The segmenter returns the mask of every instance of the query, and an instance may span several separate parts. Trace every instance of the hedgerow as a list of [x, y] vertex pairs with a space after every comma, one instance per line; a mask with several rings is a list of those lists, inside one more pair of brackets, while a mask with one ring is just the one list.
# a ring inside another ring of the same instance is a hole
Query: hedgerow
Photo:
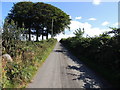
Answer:
[[[79, 58], [89, 66], [104, 77], [111, 83], [116, 86], [119, 86], [120, 76], [120, 29], [114, 28], [112, 28], [113, 30], [109, 32], [104, 33], [98, 36], [92, 37], [82, 37], [83, 34], [79, 34], [77, 33], [82, 33], [80, 32], [76, 32], [77, 34], [75, 34], [79, 36], [72, 37], [65, 39], [61, 39], [61, 41], [60, 42], [66, 47], [75, 55]], [[111, 33], [115, 35], [111, 36], [110, 35]]]
[[13, 21], [11, 23], [7, 23], [7, 22], [4, 24], [2, 36], [2, 54], [8, 54], [12, 57], [13, 61], [12, 62], [8, 62], [6, 59], [2, 58], [2, 66], [1, 65], [0, 67], [2, 67], [2, 76], [1, 74], [0, 77], [2, 77], [1, 83], [3, 88], [16, 88], [25, 87], [31, 80], [35, 74], [40, 65], [45, 61], [47, 57], [50, 53], [52, 50], [54, 46], [57, 41], [56, 39], [50, 39], [37, 42], [31, 41], [21, 41], [20, 36], [20, 35], [24, 29], [25, 28], [18, 28]]

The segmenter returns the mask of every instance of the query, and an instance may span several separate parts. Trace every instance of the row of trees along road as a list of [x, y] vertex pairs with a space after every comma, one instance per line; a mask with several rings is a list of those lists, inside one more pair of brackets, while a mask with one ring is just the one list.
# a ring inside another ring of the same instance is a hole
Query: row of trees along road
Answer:
[[[28, 30], [23, 32], [29, 34], [29, 41], [31, 41], [31, 34], [36, 34], [36, 41], [38, 41], [38, 38], [41, 34], [42, 36], [42, 40], [45, 35], [48, 40], [48, 35], [49, 33], [52, 37], [59, 33], [64, 32], [65, 27], [66, 28], [69, 28], [70, 21], [69, 14], [68, 16], [65, 12], [58, 8], [49, 4], [47, 4], [40, 2], [36, 3], [30, 2], [19, 2], [15, 4], [14, 5], [10, 11], [10, 12], [7, 17], [8, 18], [6, 18], [9, 23], [10, 23], [12, 19], [13, 20], [17, 26], [19, 28], [23, 28], [24, 25], [25, 30]], [[32, 30], [35, 30], [35, 32], [32, 32]]]

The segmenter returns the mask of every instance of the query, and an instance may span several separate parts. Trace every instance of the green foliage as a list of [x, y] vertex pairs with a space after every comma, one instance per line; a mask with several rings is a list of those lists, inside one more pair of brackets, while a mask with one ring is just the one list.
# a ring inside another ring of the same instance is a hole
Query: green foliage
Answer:
[[17, 27], [22, 28], [23, 26], [23, 22], [24, 24], [24, 28], [29, 30], [24, 30], [24, 33], [29, 33], [29, 41], [31, 41], [31, 36], [30, 38], [31, 32], [30, 30], [32, 26], [32, 20], [33, 20], [31, 15], [34, 15], [32, 14], [31, 13], [33, 9], [33, 3], [31, 2], [20, 2], [15, 4], [14, 5], [10, 11], [10, 12], [7, 17], [7, 18], [10, 23], [12, 19], [13, 20], [17, 26]]
[[[2, 40], [2, 44], [3, 48], [4, 48], [2, 53], [4, 54], [5, 53], [10, 53], [12, 57], [13, 56], [16, 56], [15, 53], [14, 53], [17, 48], [18, 44], [18, 42], [20, 39], [20, 35], [22, 34], [23, 30], [22, 28], [17, 28], [17, 27], [14, 22], [15, 21], [11, 21], [11, 23], [8, 23], [8, 21], [6, 18], [5, 23], [3, 27]], [[13, 52], [11, 52], [12, 49]]]
[[[78, 57], [79, 57], [81, 61], [82, 59], [80, 58], [88, 59], [85, 61], [89, 66], [90, 62], [92, 66], [96, 66], [93, 68], [99, 68], [100, 72], [103, 75], [113, 84], [115, 85], [119, 85], [119, 81], [120, 79], [119, 74], [120, 76], [120, 69], [119, 71], [120, 65], [120, 33], [119, 35], [120, 29], [113, 28], [113, 30], [109, 32], [104, 33], [99, 36], [93, 37], [87, 37], [85, 38], [81, 36], [81, 30], [80, 32], [80, 37], [79, 34], [78, 30], [76, 33], [76, 37], [74, 37], [66, 39], [62, 39], [61, 42], [62, 43]], [[110, 34], [112, 33], [115, 35], [111, 37], [110, 37], [109, 33]]]
[[17, 46], [12, 46], [17, 49], [14, 52], [14, 49], [11, 49], [10, 52], [12, 52], [16, 53], [16, 56], [13, 57], [13, 62], [7, 62], [3, 60], [2, 63], [3, 61], [2, 67], [3, 65], [2, 76], [2, 84], [3, 88], [16, 88], [16, 87], [18, 88], [23, 87], [27, 85], [27, 83], [29, 83], [36, 72], [38, 68], [44, 60], [46, 60], [47, 57], [52, 50], [57, 40], [55, 39], [49, 39], [45, 41], [36, 42], [26, 41], [28, 42], [18, 41], [18, 42]]
[[[52, 50], [57, 40], [55, 39], [49, 39], [45, 41], [36, 42], [28, 41], [21, 41], [20, 39], [20, 35], [23, 34], [26, 29], [24, 29], [29, 27], [29, 24], [31, 22], [26, 21], [29, 17], [28, 12], [25, 11], [31, 8], [26, 5], [30, 4], [32, 3], [19, 3], [15, 4], [15, 9], [12, 11], [14, 12], [16, 16], [14, 17], [17, 17], [12, 20], [13, 19], [6, 18], [3, 28], [2, 39], [2, 50], [3, 50], [2, 54], [8, 53], [6, 54], [8, 54], [12, 57], [13, 61], [14, 62], [7, 62], [3, 57], [2, 60], [2, 81], [1, 83], [3, 88], [18, 88], [26, 86], [27, 83], [30, 82], [33, 76], [36, 72], [38, 68], [44, 60], [46, 60], [47, 57]], [[20, 28], [21, 26], [18, 27], [18, 25], [23, 25], [23, 20], [24, 18], [26, 22], [24, 22], [25, 27], [26, 28]], [[14, 19], [20, 20], [22, 21], [18, 22]], [[21, 18], [19, 18], [20, 16], [18, 15], [21, 15]], [[22, 12], [18, 11], [21, 10]], [[28, 17], [24, 16], [27, 15]], [[26, 6], [26, 10], [25, 8]]]
[[[2, 73], [2, 87], [5, 88], [13, 88], [18, 87], [16, 88], [26, 86], [28, 82], [30, 82], [33, 76], [36, 72], [41, 63], [45, 60], [46, 60], [47, 57], [52, 50], [57, 40], [55, 39], [49, 39], [45, 41], [36, 42], [28, 41], [30, 42], [26, 41], [28, 42], [21, 41], [17, 41], [17, 44], [12, 46], [12, 48], [16, 48], [14, 49], [8, 49], [11, 51], [7, 51], [7, 49], [5, 49], [5, 52], [10, 54], [11, 56], [13, 53], [12, 59], [13, 57], [13, 62], [8, 62], [4, 61], [4, 58], [2, 61], [3, 64], [2, 65], [3, 68]], [[16, 43], [15, 39], [13, 42], [14, 43]], [[11, 44], [7, 45], [10, 46], [11, 46]], [[4, 45], [6, 45], [5, 43]]]
[[[23, 22], [25, 26], [25, 28], [29, 29], [29, 41], [30, 39], [31, 29], [35, 29], [36, 31], [36, 37], [37, 35], [36, 39], [38, 42], [38, 36], [41, 35], [46, 35], [48, 38], [48, 34], [51, 34], [51, 29], [52, 19], [53, 21], [53, 31], [54, 37], [57, 33], [58, 34], [64, 31], [66, 29], [64, 28], [69, 28], [70, 21], [69, 14], [68, 16], [65, 12], [58, 8], [49, 4], [44, 3], [40, 2], [36, 3], [30, 2], [19, 2], [15, 4], [14, 5], [7, 18], [9, 21], [14, 20], [18, 27], [22, 27]], [[48, 33], [44, 33], [44, 28], [46, 28], [46, 32]]]
[[20, 33], [22, 32], [21, 29], [17, 29], [17, 27], [14, 22], [13, 19], [9, 24], [7, 19], [6, 18], [5, 23], [3, 27], [3, 31], [2, 36], [3, 40], [8, 40], [6, 41], [12, 40], [16, 40], [20, 39]]
[[82, 32], [81, 28], [80, 28], [76, 30], [75, 31], [74, 33], [77, 38], [82, 38], [82, 37], [84, 33], [84, 27]]

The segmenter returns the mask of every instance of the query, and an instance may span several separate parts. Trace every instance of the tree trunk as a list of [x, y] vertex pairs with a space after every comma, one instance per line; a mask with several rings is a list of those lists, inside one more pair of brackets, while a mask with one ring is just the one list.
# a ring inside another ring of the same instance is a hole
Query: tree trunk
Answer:
[[43, 28], [42, 31], [42, 40], [44, 40], [43, 35]]
[[29, 41], [31, 41], [31, 29], [29, 27]]
[[46, 38], [47, 40], [48, 38], [48, 31], [47, 29]]
[[36, 29], [36, 41], [40, 41], [38, 39], [39, 35], [38, 30], [40, 29]]
[[44, 40], [43, 35], [42, 33], [42, 40]]
[[27, 34], [25, 34], [26, 38], [27, 41], [28, 39], [28, 38]]
[[46, 39], [48, 39], [48, 33], [46, 36]]

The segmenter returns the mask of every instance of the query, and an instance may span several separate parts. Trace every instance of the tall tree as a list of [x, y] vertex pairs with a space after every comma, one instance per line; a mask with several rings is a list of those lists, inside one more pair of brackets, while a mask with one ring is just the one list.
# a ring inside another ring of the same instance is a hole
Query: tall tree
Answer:
[[[38, 30], [43, 30], [41, 31], [43, 36], [45, 33], [47, 38], [48, 38], [48, 34], [51, 34], [52, 36], [52, 30], [53, 32], [53, 36], [55, 36], [55, 35], [60, 33], [64, 31], [65, 28], [69, 28], [68, 25], [70, 24], [70, 20], [69, 15], [68, 15], [64, 12], [58, 8], [49, 4], [47, 4], [39, 2], [40, 3], [35, 3], [33, 9], [34, 7], [34, 12], [33, 10], [34, 16], [34, 25], [37, 26], [36, 29], [38, 33]], [[46, 28], [46, 30], [43, 29]], [[53, 23], [53, 27], [52, 25]]]
[[23, 22], [25, 27], [26, 28], [30, 31], [28, 31], [29, 35], [29, 42], [31, 39], [31, 33], [32, 19], [32, 14], [31, 13], [33, 9], [33, 3], [31, 2], [19, 2], [15, 4], [14, 5], [11, 10], [11, 13], [8, 14], [8, 18], [10, 21], [11, 23], [11, 20], [14, 20], [15, 22], [18, 26], [18, 27], [22, 27]]
[[11, 19], [9, 20], [13, 19], [16, 22], [18, 22], [18, 26], [21, 27], [22, 27], [22, 23], [24, 23], [25, 27], [28, 28], [29, 28], [29, 41], [30, 39], [30, 35], [31, 31], [30, 29], [35, 29], [36, 31], [36, 40], [38, 41], [39, 34], [40, 35], [42, 35], [42, 38], [45, 34], [46, 38], [48, 38], [48, 34], [51, 34], [53, 36], [62, 32], [66, 29], [64, 28], [69, 28], [70, 21], [69, 14], [68, 16], [65, 12], [58, 8], [49, 4], [42, 3], [40, 2], [36, 3], [28, 2], [21, 2], [14, 4], [13, 10], [12, 8], [10, 15], [9, 13], [8, 17]]

